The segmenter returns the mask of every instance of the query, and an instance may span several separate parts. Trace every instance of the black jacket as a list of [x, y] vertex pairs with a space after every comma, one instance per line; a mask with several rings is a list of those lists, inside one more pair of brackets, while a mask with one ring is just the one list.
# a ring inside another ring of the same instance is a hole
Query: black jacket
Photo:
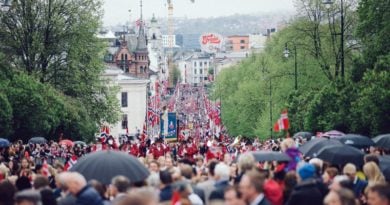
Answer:
[[326, 195], [327, 195], [328, 191], [327, 187], [320, 181], [315, 179], [308, 179], [298, 183], [298, 184], [293, 190], [289, 199], [286, 204], [289, 205], [323, 205], [323, 200]]
[[91, 186], [87, 185], [77, 194], [76, 198], [76, 205], [103, 205], [103, 201], [101, 197], [97, 191], [93, 188]]

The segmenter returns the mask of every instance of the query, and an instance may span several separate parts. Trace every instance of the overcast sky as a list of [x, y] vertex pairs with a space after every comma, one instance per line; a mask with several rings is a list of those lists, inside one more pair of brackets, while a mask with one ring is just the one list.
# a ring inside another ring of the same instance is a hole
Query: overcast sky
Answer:
[[[195, 4], [188, 0], [172, 0], [174, 5], [174, 17], [186, 17], [190, 18], [205, 17], [214, 17], [231, 15], [236, 14], [252, 14], [279, 11], [294, 11], [293, 0], [195, 0]], [[119, 23], [124, 23], [130, 19], [130, 15], [129, 11], [131, 8], [131, 17], [132, 21], [139, 18], [140, 14], [140, 0], [104, 0], [104, 9], [105, 11], [103, 20], [105, 25], [116, 25]], [[166, 4], [167, 0], [143, 0], [143, 13], [146, 18], [151, 18], [154, 12], [157, 18], [167, 18], [167, 6]]]

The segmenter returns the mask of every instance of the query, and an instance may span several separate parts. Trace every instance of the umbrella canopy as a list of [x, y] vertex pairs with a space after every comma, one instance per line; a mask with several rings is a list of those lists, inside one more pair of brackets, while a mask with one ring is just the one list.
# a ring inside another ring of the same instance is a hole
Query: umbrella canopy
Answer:
[[334, 139], [322, 138], [315, 138], [302, 145], [302, 146], [298, 148], [299, 151], [307, 157], [316, 157], [318, 153], [319, 150], [324, 147], [331, 145], [341, 145], [343, 144], [339, 141]]
[[387, 181], [390, 181], [390, 155], [386, 155], [384, 156], [380, 156], [379, 159], [380, 166], [381, 170]]
[[69, 171], [75, 171], [80, 173], [88, 180], [95, 179], [106, 185], [111, 183], [111, 179], [116, 176], [121, 175], [128, 177], [131, 182], [137, 182], [142, 181], [149, 176], [149, 172], [145, 166], [136, 158], [130, 155], [119, 151], [110, 150], [106, 151], [100, 151], [88, 154], [81, 158], [77, 162]]
[[374, 141], [375, 145], [379, 147], [386, 148], [390, 149], [390, 132], [389, 134], [385, 134], [377, 136], [372, 139]]
[[284, 153], [279, 152], [267, 151], [255, 151], [257, 152], [252, 152], [253, 155], [256, 160], [256, 161], [260, 162], [269, 161], [289, 161], [291, 160], [289, 156]]
[[336, 138], [344, 144], [358, 148], [366, 148], [374, 145], [374, 142], [368, 137], [356, 134], [347, 134], [345, 135], [338, 138]]
[[75, 141], [74, 144], [76, 145], [80, 145], [86, 147], [87, 145], [85, 142], [81, 141]]
[[344, 133], [336, 130], [333, 130], [326, 132], [323, 134], [323, 136], [327, 136], [331, 138], [340, 137], [345, 135]]
[[324, 147], [318, 151], [317, 158], [319, 158], [325, 161], [327, 161], [333, 164], [341, 165], [345, 165], [347, 163], [352, 163], [356, 165], [357, 166], [361, 166], [364, 162], [364, 153], [360, 150], [356, 148], [350, 146], [344, 145], [330, 145], [325, 147]]
[[0, 148], [2, 148], [9, 147], [10, 143], [7, 139], [1, 138], [0, 139]]
[[293, 138], [296, 138], [301, 137], [307, 139], [312, 139], [310, 138], [314, 135], [310, 132], [307, 132], [304, 131], [296, 133], [293, 135]]
[[47, 142], [47, 140], [43, 137], [32, 137], [28, 142], [28, 143], [35, 144], [43, 144]]
[[74, 143], [70, 140], [66, 139], [64, 140], [62, 140], [58, 143], [61, 145], [65, 145], [70, 147], [73, 146]]

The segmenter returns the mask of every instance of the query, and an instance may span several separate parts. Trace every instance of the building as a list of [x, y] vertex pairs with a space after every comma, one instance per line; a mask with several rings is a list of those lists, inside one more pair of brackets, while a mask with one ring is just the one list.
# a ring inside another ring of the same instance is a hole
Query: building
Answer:
[[249, 36], [247, 35], [233, 35], [227, 37], [226, 46], [226, 51], [231, 52], [237, 52], [248, 51], [249, 49]]
[[129, 133], [130, 134], [134, 134], [141, 130], [144, 122], [146, 114], [147, 96], [147, 89], [149, 80], [145, 79], [136, 78], [125, 72], [121, 69], [115, 66], [108, 66], [102, 76], [103, 80], [109, 80], [111, 86], [115, 86], [119, 88], [119, 90], [116, 96], [120, 104], [121, 112], [121, 117], [119, 121], [115, 124], [109, 125], [110, 129], [110, 134], [116, 137]]
[[138, 35], [136, 35], [134, 31], [127, 33], [121, 33], [114, 42], [109, 41], [109, 46], [104, 57], [104, 61], [111, 66], [115, 66], [119, 68], [133, 77], [146, 79], [149, 78], [149, 61], [146, 35], [145, 34], [145, 29], [143, 23], [139, 27]]
[[196, 53], [190, 57], [185, 60], [186, 62], [187, 63], [181, 65], [185, 67], [185, 77], [186, 83], [188, 83], [192, 85], [197, 85], [203, 83], [208, 83], [209, 81], [209, 69], [212, 67], [211, 64], [212, 61], [210, 56], [198, 53]]
[[162, 46], [165, 48], [169, 48], [170, 46], [170, 42], [172, 42], [172, 47], [176, 47], [176, 39], [175, 35], [162, 35]]
[[269, 39], [268, 36], [261, 34], [252, 34], [250, 35], [249, 36], [249, 46], [250, 50], [254, 53], [258, 53], [264, 50], [264, 49], [266, 45], [267, 40]]

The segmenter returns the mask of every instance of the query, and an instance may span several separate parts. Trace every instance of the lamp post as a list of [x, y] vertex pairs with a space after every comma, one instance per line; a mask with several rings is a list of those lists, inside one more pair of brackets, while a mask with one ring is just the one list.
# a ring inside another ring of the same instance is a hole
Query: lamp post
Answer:
[[[295, 85], [295, 90], [298, 90], [297, 72], [297, 51], [295, 43], [294, 45], [294, 69]], [[285, 50], [283, 52], [285, 58], [288, 58], [289, 57], [289, 53], [290, 53], [288, 49], [288, 43], [285, 43]]]
[[[341, 12], [341, 18], [340, 16], [341, 23], [340, 44], [341, 54], [340, 58], [341, 64], [341, 76], [343, 80], [344, 78], [345, 73], [344, 58], [344, 0], [339, 0], [341, 1], [340, 6], [341, 4], [340, 14]], [[334, 2], [332, 1], [334, 0], [323, 0], [323, 2], [322, 2], [326, 7], [328, 10]]]
[[10, 9], [11, 5], [11, 0], [0, 0], [1, 10], [2, 11], [8, 11]]

